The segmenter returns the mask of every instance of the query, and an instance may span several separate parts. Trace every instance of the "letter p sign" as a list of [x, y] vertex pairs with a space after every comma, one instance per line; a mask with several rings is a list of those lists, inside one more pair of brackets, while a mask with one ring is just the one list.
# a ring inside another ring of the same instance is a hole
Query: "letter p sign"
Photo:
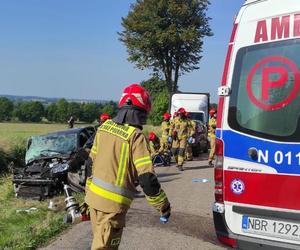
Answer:
[[[297, 67], [294, 62], [289, 59], [285, 57], [279, 56], [273, 56], [269, 57], [266, 57], [256, 63], [250, 71], [248, 76], [246, 85], [247, 91], [250, 101], [258, 107], [265, 110], [275, 110], [280, 109], [284, 107], [292, 101], [298, 94], [300, 87], [300, 74]], [[289, 87], [289, 92], [286, 97], [280, 100], [276, 100], [275, 104], [271, 95], [272, 91], [277, 91], [279, 98], [283, 93], [283, 88], [286, 84], [290, 84], [293, 86]], [[255, 96], [253, 92], [253, 78], [258, 75], [261, 75], [261, 79], [260, 96]], [[288, 77], [290, 73], [291, 77]]]
[[[262, 101], [266, 101], [269, 100], [269, 90], [273, 88], [279, 88], [284, 86], [288, 81], [288, 72], [286, 68], [282, 66], [273, 66], [271, 67], [266, 67], [262, 69], [262, 92], [261, 90], [262, 96]], [[278, 75], [279, 78], [276, 80], [271, 80], [271, 76], [274, 76], [275, 74]]]

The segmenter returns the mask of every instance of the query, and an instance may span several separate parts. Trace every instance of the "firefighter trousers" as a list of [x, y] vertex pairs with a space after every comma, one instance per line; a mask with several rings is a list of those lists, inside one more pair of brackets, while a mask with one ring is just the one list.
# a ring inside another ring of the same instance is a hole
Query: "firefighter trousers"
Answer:
[[178, 139], [173, 141], [172, 146], [172, 153], [175, 158], [175, 160], [178, 165], [178, 166], [182, 166], [184, 162], [185, 152], [187, 142], [186, 138], [182, 138], [184, 139]]
[[193, 156], [192, 145], [189, 143], [187, 143], [186, 152], [186, 159], [189, 161], [193, 160]]
[[114, 250], [118, 249], [121, 240], [123, 229], [125, 225], [125, 220], [126, 212], [120, 213], [107, 213], [91, 208], [90, 209], [90, 215], [92, 227], [93, 236], [93, 240], [91, 250], [103, 250], [101, 249], [109, 250]]
[[158, 150], [162, 153], [164, 153], [168, 152], [169, 148], [168, 138], [165, 138], [163, 136], [160, 142], [160, 150]]
[[210, 139], [210, 150], [209, 157], [209, 161], [212, 161], [214, 158], [215, 152], [215, 148], [216, 136], [211, 136]]

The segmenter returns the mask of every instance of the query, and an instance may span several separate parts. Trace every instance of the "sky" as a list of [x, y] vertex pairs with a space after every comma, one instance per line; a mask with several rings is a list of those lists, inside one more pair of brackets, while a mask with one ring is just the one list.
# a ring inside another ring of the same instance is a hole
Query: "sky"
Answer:
[[[121, 18], [126, 16], [134, 0], [33, 0], [22, 1], [18, 0], [0, 1], [0, 94], [20, 95], [50, 97], [105, 100], [118, 100], [124, 87], [128, 84], [150, 79], [150, 71], [137, 69], [134, 64], [128, 62], [126, 48], [118, 39], [117, 32], [122, 31]], [[190, 92], [210, 92], [212, 103], [217, 101], [217, 91], [221, 78], [225, 56], [234, 18], [244, 0], [212, 0], [207, 15], [212, 18], [210, 23], [214, 36], [205, 39], [200, 69], [183, 76], [179, 79], [179, 90]]]

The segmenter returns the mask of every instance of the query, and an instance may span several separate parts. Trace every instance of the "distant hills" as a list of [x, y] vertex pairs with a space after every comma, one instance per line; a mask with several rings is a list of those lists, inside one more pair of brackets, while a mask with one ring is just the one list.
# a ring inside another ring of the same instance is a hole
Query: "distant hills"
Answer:
[[[5, 97], [9, 99], [14, 102], [33, 101], [38, 101], [46, 105], [57, 102], [60, 98], [47, 97], [31, 96], [26, 96], [8, 95], [1, 95], [0, 93], [0, 97]], [[109, 101], [101, 100], [83, 99], [71, 99], [65, 98], [68, 102], [87, 103], [105, 103]]]

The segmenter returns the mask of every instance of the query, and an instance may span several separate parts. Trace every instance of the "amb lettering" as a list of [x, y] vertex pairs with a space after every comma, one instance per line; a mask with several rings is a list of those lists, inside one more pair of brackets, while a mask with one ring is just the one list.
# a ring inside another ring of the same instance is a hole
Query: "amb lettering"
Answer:
[[300, 12], [299, 14], [282, 16], [280, 17], [275, 17], [270, 20], [261, 20], [257, 22], [256, 32], [255, 36], [254, 43], [264, 42], [281, 39], [293, 37], [300, 37]]
[[279, 165], [283, 164], [288, 165], [296, 164], [300, 165], [300, 152], [294, 153], [296, 152], [290, 152], [292, 151], [285, 152], [278, 150], [271, 154], [269, 151], [270, 150], [258, 150], [258, 162], [260, 163], [269, 164], [270, 161], [274, 161], [275, 163]]

